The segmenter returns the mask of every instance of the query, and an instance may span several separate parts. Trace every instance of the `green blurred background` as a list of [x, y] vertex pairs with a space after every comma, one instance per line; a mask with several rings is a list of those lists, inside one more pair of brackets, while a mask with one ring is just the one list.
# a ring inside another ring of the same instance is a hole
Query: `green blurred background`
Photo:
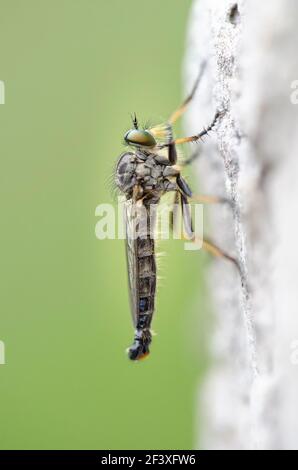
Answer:
[[137, 0], [0, 0], [0, 79], [6, 83], [6, 104], [0, 106], [1, 191], [1, 299], [0, 338], [6, 345], [6, 365], [0, 366], [0, 448], [43, 449], [184, 449], [194, 447], [198, 415], [196, 409], [197, 386], [205, 367], [204, 349], [199, 338], [206, 311], [205, 288], [199, 278], [205, 258], [201, 253], [184, 251], [180, 241], [163, 242], [161, 247], [167, 254], [162, 263], [158, 302], [153, 328], [157, 333], [148, 360], [136, 364], [129, 362], [124, 352], [133, 337], [127, 290], [124, 244], [122, 240], [100, 241], [95, 238], [95, 209], [98, 204], [113, 201], [108, 182], [117, 157], [122, 151], [122, 136], [130, 124], [130, 113], [136, 111], [141, 120], [165, 118], [182, 99], [181, 73], [187, 23], [191, 0], [152, 0], [148, 2]]

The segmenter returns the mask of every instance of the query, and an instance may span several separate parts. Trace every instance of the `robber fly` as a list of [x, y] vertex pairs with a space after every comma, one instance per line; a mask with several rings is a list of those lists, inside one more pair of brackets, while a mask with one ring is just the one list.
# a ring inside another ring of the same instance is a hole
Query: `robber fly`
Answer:
[[[125, 133], [124, 140], [129, 149], [120, 155], [115, 172], [115, 181], [117, 186], [125, 196], [126, 249], [131, 308], [135, 332], [134, 343], [128, 350], [128, 355], [131, 360], [139, 360], [145, 358], [149, 353], [149, 347], [152, 337], [150, 328], [154, 311], [156, 288], [156, 268], [154, 238], [152, 234], [154, 230], [150, 209], [158, 204], [164, 193], [173, 192], [175, 203], [180, 203], [185, 232], [189, 240], [195, 241], [195, 235], [192, 229], [191, 214], [188, 201], [193, 196], [190, 188], [181, 174], [181, 165], [177, 166], [177, 155], [176, 146], [188, 142], [196, 142], [211, 131], [222, 114], [217, 112], [211, 124], [201, 132], [192, 136], [178, 139], [174, 139], [173, 132], [173, 125], [183, 113], [194, 95], [201, 77], [201, 71], [190, 94], [181, 105], [170, 117], [167, 122], [153, 127], [145, 128], [140, 128], [136, 115], [132, 116], [132, 128]], [[217, 256], [223, 256], [233, 261], [235, 260], [212, 244], [204, 240], [203, 247]], [[135, 236], [135, 227], [144, 223], [146, 229], [141, 236]], [[220, 202], [220, 198], [214, 198], [203, 196], [201, 202]], [[183, 164], [189, 163], [195, 158], [191, 158]]]

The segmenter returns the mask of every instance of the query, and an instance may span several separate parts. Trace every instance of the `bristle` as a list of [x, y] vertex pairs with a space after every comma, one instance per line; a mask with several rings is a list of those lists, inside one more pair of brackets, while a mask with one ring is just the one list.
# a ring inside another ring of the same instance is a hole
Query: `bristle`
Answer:
[[149, 130], [153, 135], [155, 138], [165, 140], [167, 139], [170, 133], [171, 127], [166, 123], [162, 123], [158, 125], [150, 128], [149, 129]]
[[152, 121], [148, 119], [147, 122], [146, 120], [142, 126], [143, 129], [145, 130], [149, 130], [152, 126]]
[[111, 196], [112, 200], [114, 200], [115, 201], [120, 192], [118, 188], [117, 187], [115, 180], [115, 168], [113, 168], [109, 175], [106, 176], [104, 185], [108, 190]]

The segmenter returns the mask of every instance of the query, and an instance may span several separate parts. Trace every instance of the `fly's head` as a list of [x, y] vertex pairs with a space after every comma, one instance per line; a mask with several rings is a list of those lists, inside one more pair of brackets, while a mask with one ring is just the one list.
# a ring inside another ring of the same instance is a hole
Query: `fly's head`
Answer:
[[134, 341], [133, 345], [128, 349], [128, 356], [130, 360], [141, 360], [146, 358], [149, 354], [150, 353], [149, 348], [150, 342], [151, 344], [152, 337], [149, 329], [145, 329], [141, 330], [136, 330]]
[[132, 116], [133, 129], [127, 131], [124, 136], [124, 140], [127, 145], [139, 148], [146, 148], [148, 149], [156, 147], [156, 141], [153, 135], [149, 130], [145, 129], [139, 129], [136, 115]]

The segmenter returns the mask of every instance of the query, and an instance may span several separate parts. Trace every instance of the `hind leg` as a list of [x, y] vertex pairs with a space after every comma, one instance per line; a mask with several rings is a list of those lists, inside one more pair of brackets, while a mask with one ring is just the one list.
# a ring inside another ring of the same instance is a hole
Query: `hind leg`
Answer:
[[171, 216], [171, 227], [173, 231], [174, 225], [174, 219], [178, 213], [173, 211], [177, 211], [178, 204], [180, 204], [185, 232], [185, 235], [183, 235], [183, 240], [190, 241], [198, 245], [203, 249], [211, 254], [216, 257], [225, 259], [234, 264], [240, 273], [240, 267], [237, 259], [233, 257], [220, 248], [207, 238], [202, 239], [194, 233], [193, 228], [191, 213], [188, 200], [186, 196], [180, 192], [176, 190], [174, 202], [174, 206]]

